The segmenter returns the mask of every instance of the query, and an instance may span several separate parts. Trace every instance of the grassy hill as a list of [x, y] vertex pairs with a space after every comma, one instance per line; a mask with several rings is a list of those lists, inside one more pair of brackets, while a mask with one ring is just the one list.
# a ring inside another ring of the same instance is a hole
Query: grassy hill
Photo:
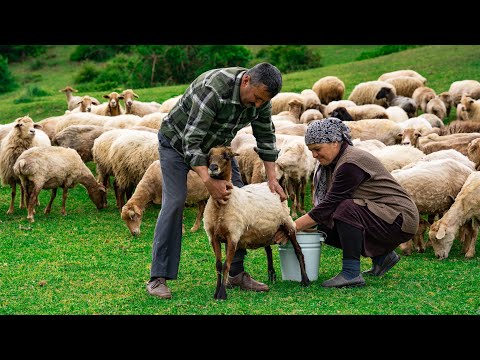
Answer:
[[[0, 314], [108, 314], [211, 315], [231, 314], [270, 315], [405, 315], [434, 314], [478, 315], [480, 311], [480, 294], [478, 283], [480, 276], [479, 256], [467, 261], [461, 253], [461, 245], [455, 240], [448, 260], [438, 261], [430, 247], [425, 253], [406, 256], [383, 278], [367, 279], [367, 287], [355, 289], [323, 289], [320, 282], [337, 274], [341, 267], [341, 251], [328, 246], [322, 246], [319, 279], [304, 289], [299, 283], [281, 280], [278, 247], [273, 247], [274, 263], [278, 279], [267, 293], [253, 293], [229, 289], [227, 301], [219, 302], [213, 300], [216, 279], [214, 255], [203, 228], [193, 234], [188, 231], [195, 221], [196, 207], [185, 208], [185, 233], [182, 243], [182, 254], [178, 280], [170, 282], [173, 294], [172, 301], [163, 301], [146, 295], [145, 284], [149, 277], [153, 233], [160, 206], [151, 204], [145, 211], [140, 236], [133, 238], [121, 218], [112, 191], [108, 192], [108, 207], [98, 212], [88, 197], [85, 188], [78, 186], [70, 190], [66, 204], [67, 216], [60, 215], [61, 197], [59, 192], [48, 217], [43, 214], [43, 207], [48, 203], [50, 192], [42, 190], [34, 224], [26, 221], [26, 211], [18, 208], [19, 188], [14, 214], [6, 215], [10, 200], [10, 187], [0, 186]], [[318, 79], [327, 75], [336, 75], [345, 82], [348, 96], [356, 83], [377, 79], [382, 73], [402, 69], [414, 69], [427, 78], [427, 84], [438, 92], [447, 91], [451, 82], [463, 79], [480, 79], [480, 46], [450, 46], [426, 46], [363, 61], [351, 61], [284, 75], [284, 91], [300, 91], [311, 86]], [[12, 122], [16, 117], [28, 114], [36, 121], [63, 113], [66, 108], [65, 95], [57, 91], [67, 85], [75, 85], [72, 80], [78, 65], [67, 61], [71, 47], [59, 46], [51, 49], [44, 57], [35, 60], [45, 65], [29, 63], [11, 65], [14, 75], [24, 84], [18, 91], [0, 96], [0, 123]], [[262, 249], [249, 251], [245, 262], [246, 268], [256, 279], [267, 283], [266, 255]], [[144, 101], [162, 101], [183, 91], [187, 85], [146, 89], [134, 89]], [[47, 92], [48, 96], [34, 97], [32, 102], [14, 104], [30, 84]], [[344, 49], [338, 45], [338, 59], [354, 59], [359, 48]], [[362, 271], [370, 267], [370, 259], [361, 258]], [[104, 93], [92, 92], [91, 96], [100, 97]], [[308, 189], [306, 204], [311, 202]], [[93, 172], [94, 164], [88, 163]]]

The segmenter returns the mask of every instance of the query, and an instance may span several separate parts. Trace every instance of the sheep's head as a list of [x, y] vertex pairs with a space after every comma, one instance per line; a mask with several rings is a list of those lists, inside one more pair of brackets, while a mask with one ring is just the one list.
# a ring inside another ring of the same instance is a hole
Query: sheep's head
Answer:
[[35, 125], [32, 119], [28, 116], [24, 116], [24, 117], [17, 118], [14, 122], [15, 123], [14, 128], [18, 133], [20, 138], [24, 139], [28, 139], [28, 138], [32, 139], [35, 135]]
[[211, 177], [216, 179], [231, 180], [231, 175], [232, 169], [231, 164], [231, 160], [234, 156], [238, 156], [239, 154], [233, 152], [229, 146], [218, 146], [211, 149], [208, 154], [208, 172]]
[[130, 108], [133, 104], [133, 98], [139, 98], [139, 96], [135, 93], [134, 93], [132, 89], [127, 89], [122, 92], [121, 97], [122, 95], [126, 106]]
[[93, 186], [88, 187], [87, 190], [89, 197], [96, 206], [98, 210], [102, 209], [102, 208], [106, 207], [106, 190], [104, 185], [100, 183], [96, 182], [95, 181], [95, 185]]
[[448, 258], [448, 256], [454, 240], [455, 233], [449, 230], [446, 224], [439, 220], [432, 224], [429, 231], [429, 238], [435, 253], [436, 257], [441, 260]]
[[126, 224], [132, 235], [132, 236], [136, 236], [140, 235], [141, 231], [140, 230], [140, 226], [142, 221], [143, 211], [139, 206], [126, 203], [122, 208], [121, 215], [122, 220], [124, 220]]
[[337, 118], [343, 121], [352, 121], [354, 120], [345, 107], [337, 107], [336, 109], [331, 112], [330, 116], [333, 117]]

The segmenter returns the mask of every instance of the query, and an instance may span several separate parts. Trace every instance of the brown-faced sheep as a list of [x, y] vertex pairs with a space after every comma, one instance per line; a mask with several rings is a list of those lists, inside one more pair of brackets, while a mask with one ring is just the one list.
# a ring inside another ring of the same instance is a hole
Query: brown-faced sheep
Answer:
[[463, 155], [467, 155], [467, 149], [468, 145], [472, 140], [480, 137], [480, 132], [476, 133], [458, 133], [447, 135], [440, 135], [433, 133], [423, 136], [418, 139], [418, 148], [426, 154], [441, 150], [452, 149], [456, 150], [463, 154]]
[[463, 107], [459, 113], [461, 113], [462, 119], [462, 120], [466, 120], [479, 121], [480, 123], [480, 100], [476, 100], [473, 98], [469, 96], [463, 95], [460, 103]]
[[312, 89], [317, 95], [321, 103], [326, 105], [333, 101], [337, 101], [342, 100], [345, 92], [345, 86], [344, 82], [335, 76], [325, 76], [316, 81], [313, 85]]
[[123, 100], [123, 95], [121, 95], [116, 92], [110, 92], [112, 93], [103, 95], [103, 98], [109, 99], [107, 102], [96, 106], [92, 106], [91, 112], [95, 114], [106, 116], [115, 116], [125, 114], [125, 110], [121, 104], [119, 100]]
[[100, 105], [100, 102], [94, 98], [93, 98], [88, 95], [84, 95], [86, 96], [81, 97], [76, 106], [73, 110], [70, 111], [70, 113], [75, 112], [91, 112], [92, 108], [92, 105]]
[[[275, 233], [279, 230], [283, 230], [291, 242], [300, 265], [301, 277], [301, 285], [308, 286], [310, 282], [306, 273], [304, 257], [301, 248], [296, 239], [295, 225], [291, 216], [287, 200], [281, 202], [278, 194], [272, 193], [265, 181], [264, 183], [247, 185], [241, 188], [234, 186], [227, 201], [223, 202], [214, 200], [210, 197], [206, 205], [204, 215], [204, 227], [211, 245], [214, 251], [216, 260], [215, 266], [217, 275], [217, 285], [213, 298], [224, 301], [227, 297], [226, 289], [228, 284], [228, 275], [233, 257], [236, 249], [253, 249], [264, 247], [267, 253], [269, 279], [274, 279], [275, 272], [272, 264], [271, 245], [275, 244]], [[236, 154], [231, 151], [230, 147], [215, 147], [210, 150], [208, 156], [208, 171], [210, 176], [230, 181], [232, 172], [231, 160]], [[222, 266], [222, 254], [221, 243], [226, 243], [226, 259]]]
[[50, 201], [44, 211], [45, 214], [49, 214], [51, 209], [52, 203], [56, 196], [57, 188], [61, 187], [63, 190], [61, 214], [65, 216], [66, 212], [65, 206], [68, 194], [68, 189], [74, 187], [78, 184], [82, 184], [87, 190], [89, 197], [98, 209], [102, 209], [104, 204], [105, 190], [104, 186], [96, 182], [91, 170], [84, 163], [76, 151], [72, 149], [55, 146], [48, 147], [34, 147], [25, 151], [20, 155], [15, 163], [14, 168], [15, 175], [19, 177], [28, 199], [28, 214], [27, 219], [34, 223], [34, 207], [38, 200], [38, 195], [42, 189], [52, 189]]
[[148, 103], [134, 100], [133, 98], [140, 98], [132, 89], [125, 89], [122, 93], [125, 105], [125, 114], [131, 114], [136, 115], [142, 117], [148, 114], [154, 113], [159, 111], [161, 105], [157, 103], [151, 103], [153, 102]]
[[[149, 167], [136, 187], [135, 191], [131, 197], [122, 208], [121, 213], [121, 218], [126, 224], [130, 232], [133, 236], [137, 236], [141, 233], [140, 228], [145, 208], [151, 203], [158, 204], [162, 204], [162, 174], [159, 160], [155, 160]], [[191, 169], [187, 175], [187, 193], [186, 204], [191, 205], [195, 204], [199, 206], [195, 222], [190, 231], [195, 232], [200, 228], [204, 210], [209, 194], [201, 178]]]
[[[478, 231], [478, 222], [480, 218], [480, 172], [476, 171], [469, 175], [456, 197], [454, 202], [438, 221], [434, 222], [430, 228], [429, 237], [436, 256], [440, 259], [448, 258], [450, 250], [456, 235], [461, 227], [468, 226], [469, 228], [463, 242], [462, 252], [464, 252], [466, 258], [470, 258], [474, 257]], [[472, 224], [473, 220], [477, 224]]]

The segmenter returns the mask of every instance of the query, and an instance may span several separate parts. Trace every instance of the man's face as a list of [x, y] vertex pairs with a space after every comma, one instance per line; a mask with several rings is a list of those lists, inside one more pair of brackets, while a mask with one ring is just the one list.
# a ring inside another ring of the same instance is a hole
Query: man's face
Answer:
[[240, 89], [240, 99], [242, 104], [247, 107], [254, 107], [258, 108], [264, 104], [271, 99], [270, 94], [268, 91], [266, 86], [261, 84], [256, 86], [252, 86], [250, 82], [250, 76], [245, 75], [242, 80], [242, 83]]

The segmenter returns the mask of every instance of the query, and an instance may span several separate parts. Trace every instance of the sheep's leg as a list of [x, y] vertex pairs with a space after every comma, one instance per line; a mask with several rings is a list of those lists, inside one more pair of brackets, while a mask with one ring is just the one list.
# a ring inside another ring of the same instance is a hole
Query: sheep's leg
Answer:
[[26, 196], [25, 191], [23, 186], [20, 186], [21, 192], [21, 198], [20, 209], [25, 209], [26, 207], [26, 203], [28, 200], [28, 198], [26, 202]]
[[420, 253], [424, 253], [425, 251], [424, 238], [424, 233], [429, 226], [429, 223], [422, 218], [420, 218], [418, 230], [413, 239], [413, 243], [415, 244], [416, 250]]
[[216, 260], [215, 267], [216, 267], [217, 279], [216, 289], [214, 295], [214, 299], [221, 299], [226, 300], [226, 289], [223, 284], [222, 277], [221, 245], [217, 238], [213, 235], [211, 242], [214, 252]]
[[62, 201], [62, 207], [61, 212], [63, 216], [66, 216], [66, 201], [68, 194], [68, 187], [64, 186], [63, 188]]
[[196, 220], [190, 231], [193, 232], [197, 231], [200, 227], [204, 212], [206, 204], [206, 201], [204, 200], [198, 202], [198, 208]]
[[116, 207], [121, 209], [123, 205], [119, 205], [122, 203], [123, 193], [119, 188], [117, 183], [115, 179], [113, 182], [113, 186], [116, 200]]
[[294, 249], [297, 258], [299, 262], [301, 274], [301, 286], [310, 286], [310, 281], [306, 273], [304, 258], [301, 248], [296, 238], [296, 234], [294, 226], [289, 227], [288, 225], [283, 225], [279, 228], [286, 233]]
[[465, 255], [466, 258], [473, 258], [475, 254], [475, 249], [478, 233], [478, 225], [475, 224], [475, 220], [471, 219], [460, 228], [465, 230], [464, 233], [464, 239], [463, 244], [462, 251]]
[[402, 254], [407, 256], [411, 255], [412, 251], [413, 241], [413, 239], [411, 239], [406, 242], [400, 244], [399, 247], [402, 252]]
[[306, 213], [305, 208], [305, 198], [306, 182], [306, 178], [302, 178], [301, 180], [300, 193], [300, 211], [303, 216]]
[[50, 200], [47, 206], [44, 211], [44, 214], [47, 215], [49, 214], [51, 210], [52, 204], [56, 196], [57, 192], [57, 188], [55, 188], [51, 190], [51, 193]]
[[13, 214], [14, 210], [14, 202], [16, 194], [16, 183], [13, 179], [11, 182], [10, 180], [10, 185], [12, 189], [11, 196], [11, 200], [9, 208], [7, 211], [7, 214]]
[[273, 261], [272, 250], [270, 245], [266, 245], [268, 246], [265, 246], [265, 249], [267, 257], [267, 264], [268, 274], [268, 278], [270, 282], [275, 282], [276, 280], [276, 275], [275, 270], [273, 266]]
[[[232, 241], [232, 237], [230, 233], [229, 232], [226, 236], [226, 240], [227, 240], [225, 247], [226, 247], [226, 258], [223, 264], [222, 271], [222, 277], [223, 275], [222, 284], [222, 288], [226, 288], [228, 281], [229, 272], [232, 261], [235, 254], [236, 248], [236, 246], [234, 246], [234, 242]], [[225, 300], [226, 298], [226, 291], [225, 293]]]
[[34, 209], [37, 199], [38, 195], [41, 190], [41, 188], [34, 186], [33, 187], [28, 202], [28, 212], [27, 219], [31, 222], [33, 223], [34, 221]]

